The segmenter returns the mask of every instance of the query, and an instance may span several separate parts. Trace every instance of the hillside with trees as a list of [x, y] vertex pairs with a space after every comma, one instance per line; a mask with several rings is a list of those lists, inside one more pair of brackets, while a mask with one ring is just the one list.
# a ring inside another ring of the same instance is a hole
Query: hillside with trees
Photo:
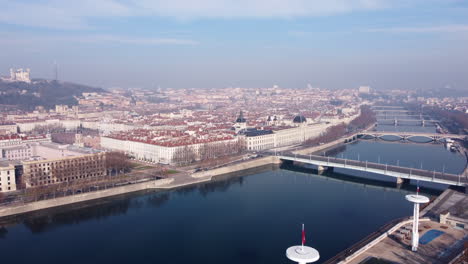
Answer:
[[69, 105], [69, 106], [78, 104], [77, 97], [81, 96], [83, 92], [106, 92], [103, 89], [77, 84], [67, 82], [43, 80], [35, 80], [31, 83], [21, 82], [6, 82], [0, 80], [0, 105], [7, 105], [16, 107], [23, 110], [34, 110], [36, 106], [42, 106], [47, 109], [51, 109], [60, 104]]

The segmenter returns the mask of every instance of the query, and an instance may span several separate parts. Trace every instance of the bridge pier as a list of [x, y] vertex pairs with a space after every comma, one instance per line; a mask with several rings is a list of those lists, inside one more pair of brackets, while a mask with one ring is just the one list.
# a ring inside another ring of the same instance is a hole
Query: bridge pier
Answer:
[[410, 183], [410, 179], [400, 178], [402, 177], [397, 177], [396, 180], [396, 184], [397, 188], [401, 188], [402, 185], [408, 184]]
[[328, 167], [319, 165], [318, 167], [317, 165], [317, 170], [319, 174], [324, 173], [322, 172], [328, 171], [332, 172], [334, 168], [335, 167]]

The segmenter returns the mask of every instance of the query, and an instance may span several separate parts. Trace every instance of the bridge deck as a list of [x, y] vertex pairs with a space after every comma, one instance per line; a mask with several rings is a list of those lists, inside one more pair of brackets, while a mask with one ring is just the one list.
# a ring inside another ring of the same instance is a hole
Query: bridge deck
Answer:
[[389, 132], [369, 131], [364, 131], [358, 134], [361, 135], [377, 136], [378, 137], [382, 136], [386, 136], [390, 135], [404, 137], [420, 136], [432, 138], [450, 138], [463, 139], [467, 136], [465, 135], [451, 134], [428, 133], [422, 132]]
[[314, 165], [321, 166], [344, 168], [361, 171], [365, 171], [382, 174], [388, 176], [419, 180], [459, 186], [468, 186], [468, 176], [444, 173], [419, 169], [410, 168], [364, 161], [349, 160], [332, 157], [326, 157], [314, 155], [296, 155], [288, 153], [288, 154], [279, 155], [278, 158], [285, 160], [297, 161]]

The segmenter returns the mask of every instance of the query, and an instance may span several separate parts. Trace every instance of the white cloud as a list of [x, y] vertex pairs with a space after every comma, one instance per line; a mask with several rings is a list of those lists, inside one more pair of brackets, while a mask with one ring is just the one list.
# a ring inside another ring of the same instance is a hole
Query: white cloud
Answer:
[[403, 33], [449, 33], [464, 32], [468, 32], [468, 25], [462, 25], [456, 24], [458, 25], [444, 25], [440, 26], [420, 27], [396, 27], [382, 28], [368, 29], [364, 31], [366, 32], [380, 32]]
[[[16, 1], [0, 0], [0, 22], [35, 27], [62, 29], [85, 29], [91, 27], [90, 19], [126, 16], [152, 16], [167, 17], [179, 19], [227, 18], [284, 18], [331, 15], [361, 10], [372, 10], [390, 7], [395, 4], [395, 0], [271, 0], [20, 0]], [[404, 0], [396, 0], [397, 3]]]

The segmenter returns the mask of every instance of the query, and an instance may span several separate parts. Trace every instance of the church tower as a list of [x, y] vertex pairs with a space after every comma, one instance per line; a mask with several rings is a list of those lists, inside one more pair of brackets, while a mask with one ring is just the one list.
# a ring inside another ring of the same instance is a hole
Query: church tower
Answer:
[[246, 120], [243, 115], [243, 111], [241, 110], [239, 114], [238, 118], [237, 118], [234, 126], [236, 133], [247, 128], [247, 124]]

